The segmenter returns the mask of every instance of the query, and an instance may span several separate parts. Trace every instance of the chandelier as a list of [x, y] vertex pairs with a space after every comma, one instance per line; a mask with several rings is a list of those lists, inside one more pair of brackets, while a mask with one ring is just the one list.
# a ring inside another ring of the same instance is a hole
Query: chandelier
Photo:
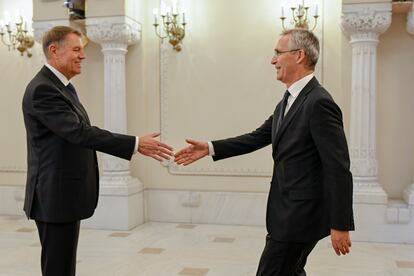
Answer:
[[[304, 0], [300, 0], [297, 6], [290, 6], [289, 8], [291, 11], [291, 15], [290, 24], [295, 28], [305, 29], [313, 31], [316, 27], [317, 25], [317, 21], [319, 16], [318, 11], [318, 6], [317, 4], [313, 5], [313, 16], [312, 14], [313, 20], [313, 25], [311, 29], [309, 25], [310, 24], [310, 20], [308, 18], [309, 12], [311, 8], [310, 4], [306, 6]], [[286, 29], [285, 24], [285, 20], [288, 18], [285, 16], [285, 12], [284, 10], [285, 8], [282, 4], [281, 11], [281, 16], [280, 18], [282, 22], [282, 27], [285, 31]]]
[[33, 47], [34, 43], [34, 37], [28, 34], [27, 24], [20, 15], [19, 21], [15, 23], [10, 23], [9, 19], [4, 25], [1, 21], [0, 26], [0, 35], [2, 43], [7, 46], [9, 51], [11, 50], [15, 50], [19, 51], [22, 57], [26, 52], [27, 57], [31, 58], [32, 54], [28, 50]]

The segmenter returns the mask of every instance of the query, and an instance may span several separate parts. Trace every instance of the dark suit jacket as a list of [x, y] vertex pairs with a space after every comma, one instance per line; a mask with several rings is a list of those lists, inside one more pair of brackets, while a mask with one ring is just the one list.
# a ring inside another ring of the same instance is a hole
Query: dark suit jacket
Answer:
[[215, 155], [213, 159], [218, 160], [251, 152], [271, 144], [273, 149], [272, 154], [274, 162], [273, 175], [268, 200], [266, 222], [268, 232], [274, 240], [289, 242], [306, 242], [315, 241], [329, 235], [331, 228], [339, 230], [354, 230], [352, 203], [353, 186], [348, 149], [343, 129], [342, 114], [330, 95], [319, 83], [316, 78], [312, 78], [300, 93], [284, 118], [278, 130], [276, 130], [281, 104], [278, 104], [273, 115], [268, 118], [260, 127], [253, 132], [236, 137], [212, 142], [214, 147]]
[[92, 216], [97, 205], [99, 190], [99, 177], [96, 150], [130, 160], [135, 146], [135, 137], [126, 135], [117, 134], [91, 126], [86, 112], [81, 103], [74, 98], [68, 89], [62, 83], [45, 65], [28, 85], [23, 98], [23, 113], [27, 136], [28, 165], [24, 211], [28, 217], [45, 222], [71, 222]]

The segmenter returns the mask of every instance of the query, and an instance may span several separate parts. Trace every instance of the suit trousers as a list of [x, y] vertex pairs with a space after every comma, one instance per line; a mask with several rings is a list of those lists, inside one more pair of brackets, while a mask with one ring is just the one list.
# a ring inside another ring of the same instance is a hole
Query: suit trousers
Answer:
[[41, 255], [41, 267], [43, 276], [75, 276], [76, 270], [76, 255], [79, 235], [80, 221], [78, 221], [67, 223], [50, 223], [38, 221], [36, 219], [36, 223], [42, 248]]
[[306, 243], [302, 243], [282, 242], [273, 240], [270, 235], [267, 235], [266, 242], [259, 264], [257, 272], [257, 276], [306, 276], [306, 273], [304, 269], [308, 256], [317, 243], [317, 241]]

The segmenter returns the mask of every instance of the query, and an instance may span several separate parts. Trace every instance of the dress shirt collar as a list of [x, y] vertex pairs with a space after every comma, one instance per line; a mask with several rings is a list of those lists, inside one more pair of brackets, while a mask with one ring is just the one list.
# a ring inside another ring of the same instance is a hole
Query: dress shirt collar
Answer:
[[287, 89], [289, 92], [291, 97], [296, 98], [303, 89], [314, 76], [314, 75], [313, 71], [312, 73], [295, 82]]
[[67, 86], [70, 82], [64, 75], [51, 65], [47, 63], [45, 63], [45, 66], [52, 71], [57, 78], [65, 85], [63, 86]]

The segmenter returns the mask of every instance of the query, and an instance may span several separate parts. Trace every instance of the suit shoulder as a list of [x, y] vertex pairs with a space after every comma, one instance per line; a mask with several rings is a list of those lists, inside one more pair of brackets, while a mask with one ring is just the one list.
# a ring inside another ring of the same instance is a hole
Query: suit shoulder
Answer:
[[309, 105], [313, 106], [316, 105], [325, 104], [329, 105], [338, 106], [337, 105], [331, 94], [323, 87], [319, 84], [318, 86], [314, 88], [312, 92], [308, 94], [308, 99]]
[[59, 93], [56, 93], [58, 90], [57, 86], [50, 79], [45, 76], [40, 72], [28, 83], [24, 94], [22, 102], [23, 110], [30, 110], [32, 107], [34, 102], [39, 99], [52, 98], [59, 97]]
[[312, 99], [316, 101], [321, 100], [327, 100], [334, 101], [333, 97], [331, 95], [323, 86], [319, 85], [317, 86], [316, 86], [312, 92], [313, 93], [309, 93], [309, 95]]
[[37, 96], [38, 96], [38, 94], [48, 93], [48, 92], [57, 90], [57, 88], [55, 84], [49, 79], [45, 76], [39, 72], [28, 84], [26, 88], [24, 98], [33, 98]]

